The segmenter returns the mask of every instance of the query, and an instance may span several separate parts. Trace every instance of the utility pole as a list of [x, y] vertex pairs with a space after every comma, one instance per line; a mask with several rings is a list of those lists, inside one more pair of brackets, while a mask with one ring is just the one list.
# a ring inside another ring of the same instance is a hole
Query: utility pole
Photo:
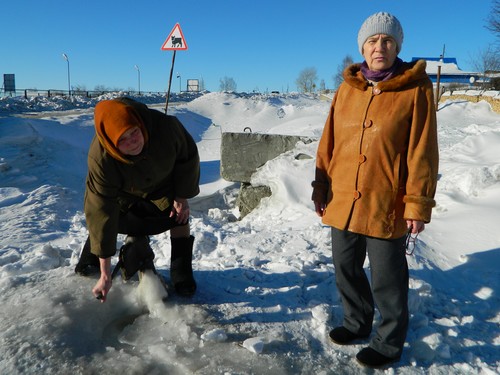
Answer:
[[136, 65], [134, 66], [138, 73], [138, 94], [140, 97], [140, 70], [138, 65]]
[[67, 63], [67, 67], [68, 85], [68, 94], [71, 99], [71, 93], [70, 76], [70, 72], [69, 59], [66, 53], [61, 54], [66, 61]]
[[[436, 111], [438, 111], [438, 107], [440, 98], [440, 84], [441, 68], [441, 64], [438, 64], [437, 71], [436, 91]], [[445, 45], [443, 45], [443, 51], [440, 57], [440, 63], [444, 63], [445, 47]]]

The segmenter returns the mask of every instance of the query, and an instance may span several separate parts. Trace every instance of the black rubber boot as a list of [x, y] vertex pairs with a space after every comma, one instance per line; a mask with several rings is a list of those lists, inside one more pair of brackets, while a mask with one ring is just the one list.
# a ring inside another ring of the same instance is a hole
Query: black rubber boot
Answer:
[[135, 275], [138, 271], [143, 271], [147, 269], [151, 269], [156, 273], [153, 260], [155, 256], [154, 253], [149, 244], [149, 236], [141, 236], [135, 237], [131, 236], [127, 236], [125, 243], [120, 249], [119, 260], [119, 264], [121, 271], [122, 277], [124, 280], [128, 280]]
[[196, 288], [196, 283], [193, 276], [192, 264], [192, 260], [194, 237], [191, 236], [187, 238], [171, 238], [171, 242], [172, 246], [171, 251], [171, 262], [170, 273], [171, 281], [174, 286], [176, 293], [179, 295], [187, 297], [194, 295]]
[[356, 354], [356, 358], [361, 365], [372, 368], [380, 368], [391, 363], [399, 361], [401, 357], [391, 358], [393, 357], [388, 357], [378, 352], [370, 347], [366, 347]]
[[342, 326], [339, 326], [330, 331], [329, 336], [332, 341], [337, 344], [342, 345], [352, 344], [351, 343], [356, 340], [368, 338], [370, 334], [357, 334], [350, 331], [346, 328]]
[[92, 276], [98, 274], [100, 271], [100, 265], [99, 258], [95, 255], [91, 253], [90, 244], [90, 238], [88, 237], [82, 250], [80, 256], [80, 258], [75, 268], [75, 273], [76, 273], [82, 276]]

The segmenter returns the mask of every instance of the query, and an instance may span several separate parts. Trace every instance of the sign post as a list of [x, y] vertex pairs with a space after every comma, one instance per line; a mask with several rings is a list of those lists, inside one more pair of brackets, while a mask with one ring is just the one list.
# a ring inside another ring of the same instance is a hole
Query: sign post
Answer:
[[168, 109], [168, 105], [169, 101], [171, 84], [175, 61], [176, 51], [179, 50], [187, 50], [188, 47], [181, 29], [179, 23], [176, 24], [163, 44], [160, 50], [172, 50], [173, 52], [172, 61], [169, 79], [168, 89], [166, 98], [165, 113], [166, 114]]

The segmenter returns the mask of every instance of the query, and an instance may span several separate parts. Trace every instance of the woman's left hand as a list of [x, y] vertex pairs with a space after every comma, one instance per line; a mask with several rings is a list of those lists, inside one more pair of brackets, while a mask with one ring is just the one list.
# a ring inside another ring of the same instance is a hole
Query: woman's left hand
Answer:
[[175, 221], [180, 224], [185, 224], [188, 222], [190, 213], [189, 203], [188, 203], [187, 199], [181, 198], [174, 198], [173, 207], [169, 217], [173, 217], [175, 214]]
[[425, 224], [423, 221], [413, 220], [406, 220], [408, 230], [409, 229], [411, 229], [411, 233], [413, 234], [417, 234], [421, 232], [425, 229]]

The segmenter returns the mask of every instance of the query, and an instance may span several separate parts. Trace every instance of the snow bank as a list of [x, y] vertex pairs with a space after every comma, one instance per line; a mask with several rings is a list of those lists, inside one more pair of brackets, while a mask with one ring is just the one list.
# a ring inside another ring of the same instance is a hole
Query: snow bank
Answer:
[[[0, 301], [0, 373], [71, 373], [268, 374], [365, 374], [352, 357], [365, 343], [343, 347], [328, 342], [328, 331], [342, 322], [342, 310], [335, 286], [329, 229], [321, 225], [310, 200], [316, 143], [300, 145], [266, 164], [253, 176], [253, 183], [270, 185], [273, 195], [240, 222], [234, 204], [239, 186], [220, 179], [220, 131], [242, 131], [245, 126], [262, 133], [320, 136], [330, 103], [302, 95], [262, 96], [211, 93], [171, 107], [197, 140], [202, 162], [202, 194], [192, 201], [192, 231], [196, 239], [194, 267], [199, 290], [193, 299], [185, 300], [170, 292], [167, 300], [155, 276], [123, 283], [118, 276], [105, 305], [95, 300], [90, 291], [97, 279], [77, 277], [72, 271], [87, 235], [82, 207], [87, 149], [93, 135], [92, 112], [93, 101], [69, 104], [41, 100], [30, 102], [1, 99], [0, 104]], [[433, 219], [420, 236], [416, 253], [408, 259], [410, 266], [410, 326], [402, 360], [384, 372], [392, 374], [499, 374], [500, 308], [499, 298], [500, 238], [498, 227], [500, 207], [500, 116], [492, 111], [487, 103], [446, 102], [439, 110], [440, 176]], [[152, 237], [156, 269], [169, 281], [170, 241], [168, 233]], [[148, 105], [162, 110], [162, 99]]]

